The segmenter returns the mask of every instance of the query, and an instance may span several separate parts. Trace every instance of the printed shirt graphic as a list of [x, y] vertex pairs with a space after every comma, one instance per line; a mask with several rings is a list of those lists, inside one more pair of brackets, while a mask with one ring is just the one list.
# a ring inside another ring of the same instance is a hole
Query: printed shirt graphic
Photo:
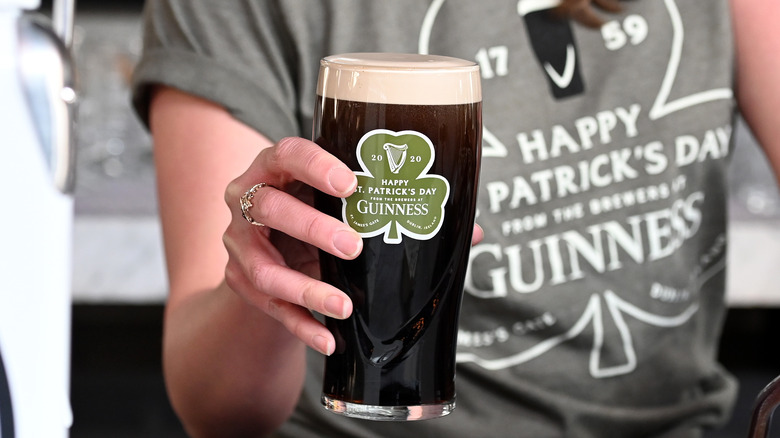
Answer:
[[[732, 111], [730, 30], [717, 14], [703, 16], [701, 9], [681, 0], [624, 3], [625, 12], [611, 16], [601, 30], [590, 30], [563, 20], [550, 28], [549, 8], [557, 2], [520, 0], [513, 11], [508, 7], [486, 11], [498, 23], [506, 23], [509, 15], [516, 17], [515, 25], [473, 38], [466, 32], [457, 39], [464, 51], [450, 55], [475, 58], [481, 66], [485, 99], [483, 162], [478, 221], [486, 231], [486, 240], [473, 248], [462, 311], [458, 361], [489, 371], [539, 377], [564, 365], [570, 370], [549, 386], [591, 389], [582, 379], [603, 380], [637, 373], [639, 378], [679, 367], [668, 358], [689, 357], [700, 348], [697, 334], [708, 317], [697, 318], [704, 306], [710, 312], [721, 307], [725, 256], [725, 167], [729, 151]], [[421, 30], [420, 51], [438, 54], [436, 34], [458, 25], [457, 10], [472, 7], [459, 0], [433, 1]], [[695, 21], [697, 31], [709, 26], [722, 32], [722, 40], [707, 32], [687, 33], [686, 22]], [[509, 113], [515, 122], [505, 123]]]

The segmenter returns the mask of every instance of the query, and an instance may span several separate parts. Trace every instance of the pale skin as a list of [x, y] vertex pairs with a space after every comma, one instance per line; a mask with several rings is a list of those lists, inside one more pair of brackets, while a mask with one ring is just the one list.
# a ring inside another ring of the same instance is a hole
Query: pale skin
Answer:
[[[224, 109], [212, 103], [163, 86], [153, 94], [150, 121], [155, 147], [160, 208], [170, 285], [164, 328], [164, 372], [172, 404], [192, 437], [263, 436], [278, 427], [294, 409], [303, 382], [306, 346], [327, 355], [336, 348], [332, 334], [312, 316], [311, 311], [337, 318], [346, 318], [352, 311], [351, 301], [340, 290], [318, 281], [317, 248], [348, 260], [357, 256], [363, 247], [360, 236], [340, 221], [317, 212], [304, 201], [310, 186], [334, 196], [346, 197], [356, 188], [356, 179], [347, 167], [315, 144], [302, 138], [286, 138], [275, 144], [230, 116]], [[732, 0], [738, 53], [737, 97], [743, 114], [763, 148], [776, 174], [780, 176], [780, 124], [775, 120], [780, 111], [780, 33], [776, 24], [780, 19], [780, 2], [761, 0]], [[249, 213], [266, 227], [251, 226], [241, 215], [239, 196], [259, 181], [272, 185], [258, 190]], [[479, 240], [482, 232], [477, 228], [474, 239]]]

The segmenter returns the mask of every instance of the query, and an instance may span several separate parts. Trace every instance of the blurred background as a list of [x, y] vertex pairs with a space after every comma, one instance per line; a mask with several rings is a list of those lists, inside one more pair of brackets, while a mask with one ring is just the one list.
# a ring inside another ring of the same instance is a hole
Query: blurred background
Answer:
[[[166, 296], [166, 282], [155, 195], [150, 138], [130, 108], [128, 85], [132, 69], [141, 52], [141, 0], [78, 1], [74, 47], [80, 92], [77, 139], [78, 143], [77, 185], [75, 195], [75, 222], [73, 287], [72, 400], [75, 420], [71, 433], [72, 438], [113, 437], [177, 437], [185, 436], [167, 401], [160, 366], [162, 306]], [[745, 437], [752, 401], [760, 389], [780, 372], [780, 350], [775, 347], [780, 330], [780, 290], [774, 276], [780, 265], [780, 197], [769, 168], [749, 132], [742, 126], [737, 132], [732, 167], [731, 225], [729, 296], [730, 308], [720, 354], [724, 363], [743, 383], [735, 416], [721, 437]], [[44, 2], [42, 11], [50, 10], [51, 2]]]

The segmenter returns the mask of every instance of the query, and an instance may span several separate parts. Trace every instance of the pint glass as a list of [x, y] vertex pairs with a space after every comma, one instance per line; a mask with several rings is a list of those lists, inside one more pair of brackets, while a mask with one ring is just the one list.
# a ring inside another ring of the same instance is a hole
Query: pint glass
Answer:
[[755, 401], [749, 427], [749, 438], [769, 438], [772, 422], [772, 418], [774, 413], [780, 405], [780, 375], [772, 381], [760, 392]]
[[447, 415], [455, 406], [455, 352], [458, 316], [473, 228], [481, 148], [481, 92], [478, 67], [472, 62], [446, 57], [421, 55], [366, 53], [331, 56], [321, 61], [313, 131], [314, 141], [355, 170], [359, 185], [353, 195], [343, 200], [319, 193], [314, 200], [318, 209], [345, 222], [362, 235], [365, 247], [358, 258], [348, 261], [320, 252], [322, 279], [344, 291], [353, 300], [353, 314], [346, 320], [327, 319], [326, 324], [336, 337], [336, 353], [326, 358], [322, 402], [326, 409], [349, 416], [377, 420], [417, 420]]

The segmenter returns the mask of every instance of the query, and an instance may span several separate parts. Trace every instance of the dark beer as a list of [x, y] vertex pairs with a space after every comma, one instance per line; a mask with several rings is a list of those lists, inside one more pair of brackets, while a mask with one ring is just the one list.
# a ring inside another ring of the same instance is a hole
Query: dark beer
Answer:
[[[454, 406], [455, 351], [458, 316], [474, 220], [481, 138], [481, 103], [478, 88], [452, 100], [433, 98], [430, 104], [420, 103], [405, 104], [402, 97], [389, 102], [355, 101], [326, 89], [318, 97], [314, 125], [314, 140], [353, 169], [358, 176], [358, 191], [348, 200], [317, 194], [316, 208], [350, 224], [364, 236], [364, 248], [357, 260], [345, 261], [325, 253], [320, 254], [322, 279], [349, 294], [355, 309], [348, 320], [327, 319], [326, 324], [336, 337], [336, 352], [326, 359], [322, 401], [328, 409], [354, 416], [373, 419], [415, 419], [446, 415]], [[474, 81], [474, 73], [462, 73], [469, 80]], [[420, 74], [432, 74], [430, 68]], [[382, 92], [392, 97], [392, 90]]]

